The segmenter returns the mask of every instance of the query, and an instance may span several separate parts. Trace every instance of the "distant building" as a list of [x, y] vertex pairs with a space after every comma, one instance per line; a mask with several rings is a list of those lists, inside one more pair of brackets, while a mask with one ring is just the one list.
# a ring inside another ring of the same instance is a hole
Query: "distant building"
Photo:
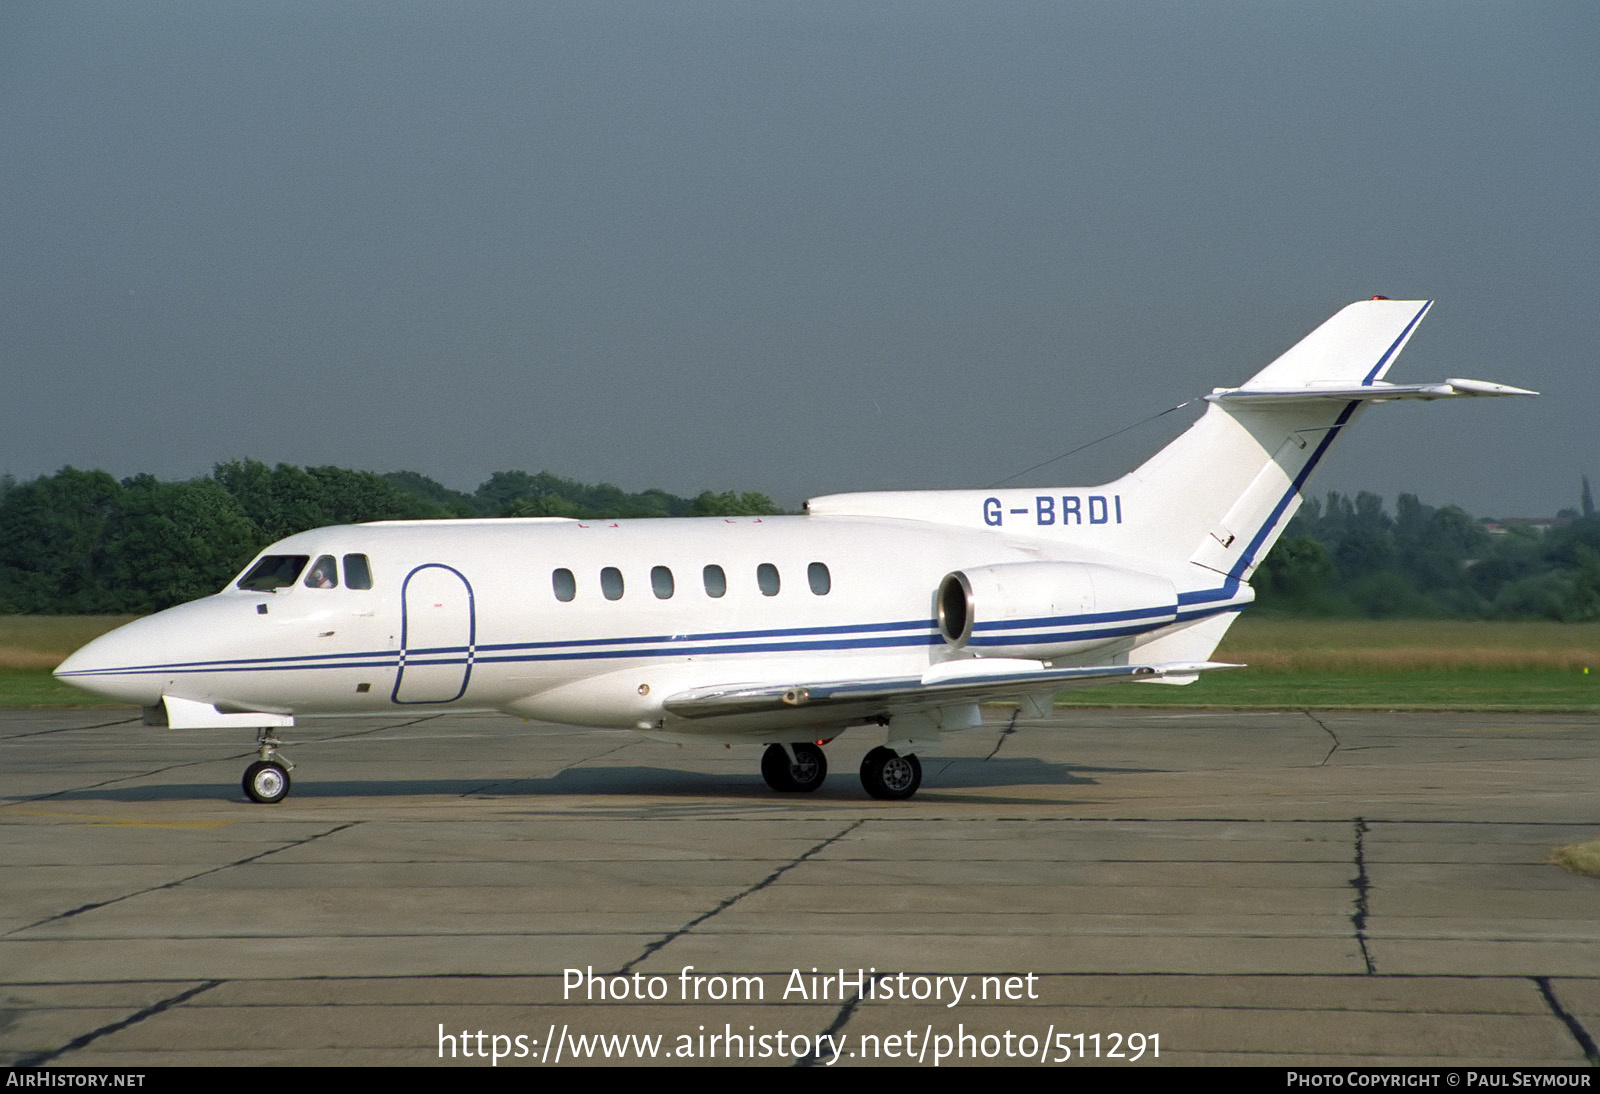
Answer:
[[1568, 527], [1572, 522], [1572, 518], [1563, 516], [1551, 517], [1529, 518], [1507, 517], [1494, 521], [1485, 519], [1481, 523], [1482, 528], [1491, 535], [1505, 535], [1513, 528], [1523, 528], [1543, 535], [1554, 529]]

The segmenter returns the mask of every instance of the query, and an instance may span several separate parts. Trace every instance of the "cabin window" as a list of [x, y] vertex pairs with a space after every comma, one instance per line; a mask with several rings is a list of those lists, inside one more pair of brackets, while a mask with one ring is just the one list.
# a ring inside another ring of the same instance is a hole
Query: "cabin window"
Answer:
[[651, 582], [654, 595], [660, 599], [668, 599], [673, 596], [675, 587], [673, 575], [670, 569], [665, 566], [654, 566], [651, 572]]
[[346, 588], [357, 590], [369, 590], [373, 587], [368, 557], [363, 554], [348, 554], [343, 557]]
[[722, 567], [713, 564], [705, 566], [703, 572], [704, 587], [707, 595], [713, 598], [719, 598], [725, 595], [727, 586], [725, 574]]
[[601, 588], [606, 599], [615, 601], [621, 599], [624, 593], [624, 583], [621, 571], [614, 567], [604, 567], [601, 572]]
[[337, 567], [332, 555], [324, 555], [318, 557], [306, 575], [303, 583], [307, 588], [330, 589], [337, 587], [338, 583]]
[[576, 584], [574, 574], [567, 568], [557, 568], [552, 575], [552, 582], [554, 594], [558, 601], [565, 602], [571, 602], [576, 596]]
[[811, 591], [816, 595], [821, 596], [827, 595], [831, 589], [831, 577], [827, 565], [820, 562], [813, 562], [808, 567], [808, 579]]
[[769, 597], [776, 596], [780, 589], [780, 579], [778, 570], [773, 564], [763, 563], [758, 566], [757, 571], [758, 585], [762, 594]]
[[309, 555], [263, 556], [236, 585], [239, 589], [249, 591], [268, 591], [292, 585], [310, 559]]

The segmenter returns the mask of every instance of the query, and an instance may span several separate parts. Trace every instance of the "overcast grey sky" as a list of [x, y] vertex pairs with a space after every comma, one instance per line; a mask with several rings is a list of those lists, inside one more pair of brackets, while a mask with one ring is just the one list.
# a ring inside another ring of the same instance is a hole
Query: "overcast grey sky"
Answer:
[[[1409, 491], [1483, 515], [1537, 515], [1577, 503], [1579, 474], [1600, 477], [1596, 352], [1600, 166], [1600, 5], [1585, 3], [550, 3], [48, 3], [0, 5], [1, 471], [28, 478], [66, 465], [189, 478], [231, 457], [419, 472], [468, 490], [496, 469], [541, 470], [630, 488], [763, 490], [785, 504], [836, 490], [982, 486], [1190, 397], [1244, 379], [1344, 304], [1373, 294], [1439, 300], [1390, 379], [1485, 378], [1543, 390], [1543, 399], [1378, 407], [1332, 457], [1313, 489]], [[1123, 471], [1171, 434], [1174, 415], [1022, 480], [1084, 485]]]

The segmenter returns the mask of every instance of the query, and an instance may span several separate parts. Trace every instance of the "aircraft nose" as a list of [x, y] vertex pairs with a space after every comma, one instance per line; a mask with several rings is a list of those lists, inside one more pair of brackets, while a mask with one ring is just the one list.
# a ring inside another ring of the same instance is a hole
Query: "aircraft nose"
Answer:
[[53, 671], [57, 679], [93, 694], [143, 706], [159, 705], [163, 692], [172, 684], [175, 671], [198, 655], [197, 643], [204, 643], [219, 620], [215, 618], [222, 607], [203, 600], [162, 611], [106, 633], [72, 654]]
[[101, 697], [149, 706], [160, 702], [161, 685], [150, 674], [148, 653], [152, 645], [150, 641], [153, 618], [125, 625], [95, 639], [72, 654], [54, 670], [53, 677], [74, 687]]

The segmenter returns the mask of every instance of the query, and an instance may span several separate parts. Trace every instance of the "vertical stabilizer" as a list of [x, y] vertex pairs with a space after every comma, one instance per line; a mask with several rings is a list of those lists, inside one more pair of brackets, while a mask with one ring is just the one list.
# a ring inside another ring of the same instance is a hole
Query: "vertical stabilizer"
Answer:
[[1300, 490], [1327, 451], [1379, 383], [1427, 311], [1432, 302], [1369, 300], [1347, 306], [1232, 393], [1245, 398], [1222, 398], [1215, 392], [1204, 416], [1189, 430], [1122, 481], [1129, 492], [1139, 491], [1146, 511], [1160, 514], [1162, 549], [1231, 583], [1246, 581], [1300, 504]]
[[1432, 301], [1395, 301], [1375, 299], [1348, 305], [1243, 385], [1243, 389], [1287, 388], [1320, 385], [1372, 384], [1382, 379], [1431, 306]]
[[1383, 379], [1431, 306], [1431, 301], [1393, 301], [1376, 298], [1347, 306], [1243, 384], [1206, 395], [1207, 412], [1185, 432], [1126, 477], [1096, 486], [850, 494], [813, 498], [807, 504], [812, 515], [886, 517], [978, 528], [1045, 543], [1052, 552], [1091, 554], [1114, 565], [1166, 575], [1180, 590], [1180, 604], [1242, 606], [1251, 598], [1246, 582], [1300, 505], [1300, 492], [1331, 446], [1368, 402], [1536, 394], [1522, 389], [1477, 380], [1451, 379], [1425, 384], [1392, 384]]

